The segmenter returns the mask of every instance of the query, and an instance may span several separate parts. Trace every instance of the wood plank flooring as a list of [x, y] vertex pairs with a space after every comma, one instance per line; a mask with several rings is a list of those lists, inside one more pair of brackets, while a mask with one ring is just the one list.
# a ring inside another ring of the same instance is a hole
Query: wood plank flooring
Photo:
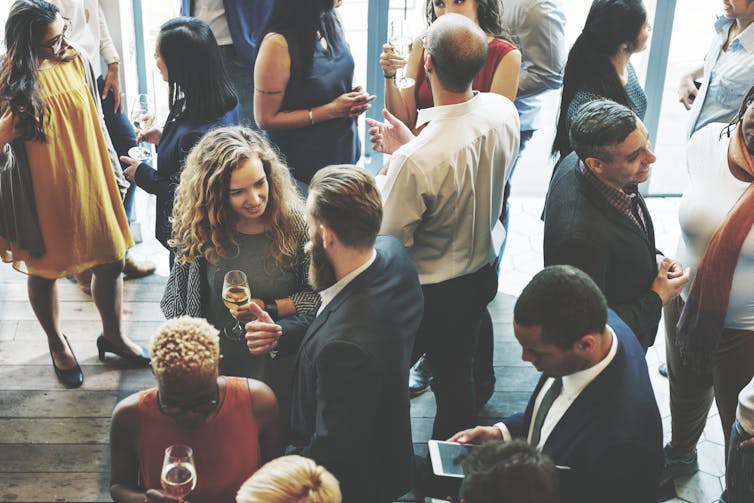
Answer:
[[[98, 314], [92, 301], [67, 279], [58, 281], [62, 329], [69, 339], [85, 375], [84, 385], [80, 389], [69, 390], [60, 385], [54, 375], [44, 335], [33, 315], [26, 296], [25, 276], [6, 265], [0, 265], [0, 502], [27, 502], [58, 501], [109, 502], [109, 426], [112, 409], [119, 400], [133, 392], [154, 386], [154, 378], [149, 370], [127, 368], [115, 356], [99, 362], [95, 340], [101, 330]], [[521, 362], [518, 345], [512, 337], [511, 324], [513, 297], [500, 294], [490, 307], [497, 336], [495, 362], [498, 379], [494, 396], [482, 413], [482, 422], [493, 424], [502, 414], [523, 410], [537, 377], [536, 370]], [[151, 336], [164, 320], [158, 305], [165, 283], [165, 277], [154, 276], [125, 283], [123, 317], [123, 326], [126, 333], [140, 344], [147, 344]], [[433, 394], [429, 392], [412, 400], [411, 409], [415, 449], [418, 454], [426, 454], [426, 441], [430, 436], [435, 409]], [[410, 493], [402, 500], [413, 501]]]

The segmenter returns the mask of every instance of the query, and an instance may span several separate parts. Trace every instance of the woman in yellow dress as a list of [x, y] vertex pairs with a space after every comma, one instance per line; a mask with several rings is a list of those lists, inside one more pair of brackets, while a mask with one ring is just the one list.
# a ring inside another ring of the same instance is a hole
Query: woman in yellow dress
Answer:
[[27, 274], [29, 301], [47, 338], [54, 369], [59, 380], [70, 388], [83, 384], [83, 374], [70, 345], [59, 327], [56, 280], [92, 268], [94, 275], [92, 290], [104, 331], [97, 341], [100, 357], [109, 351], [137, 363], [149, 363], [148, 353], [121, 333], [122, 268], [125, 251], [133, 245], [121, 199], [127, 185], [104, 126], [91, 67], [83, 53], [71, 46], [66, 38], [70, 27], [55, 5], [41, 0], [17, 0], [11, 7], [5, 29], [6, 54], [0, 65], [0, 258]]

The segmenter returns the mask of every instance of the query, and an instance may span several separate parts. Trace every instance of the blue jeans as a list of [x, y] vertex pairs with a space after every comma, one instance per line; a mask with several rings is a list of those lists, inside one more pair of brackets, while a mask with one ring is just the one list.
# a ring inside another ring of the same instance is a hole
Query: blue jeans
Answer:
[[254, 119], [253, 108], [254, 90], [253, 67], [238, 59], [233, 45], [224, 45], [220, 47], [220, 52], [225, 69], [236, 93], [239, 102], [241, 119], [242, 124], [252, 128], [257, 129]]
[[509, 222], [509, 218], [510, 206], [509, 201], [511, 180], [526, 144], [530, 141], [535, 131], [533, 130], [525, 130], [520, 132], [520, 145], [518, 153], [513, 163], [509, 177], [504, 189], [503, 208], [503, 215], [501, 215], [501, 219], [505, 232], [505, 237], [497, 258], [497, 271], [499, 276], [503, 255], [507, 242]]
[[754, 501], [754, 448], [750, 448], [742, 450], [738, 447], [740, 442], [752, 438], [752, 435], [746, 432], [737, 420], [736, 420], [731, 429], [730, 444], [727, 461], [726, 479], [727, 485], [727, 503], [750, 503]]
[[[100, 98], [103, 111], [104, 120], [111, 140], [118, 157], [128, 155], [128, 150], [132, 147], [136, 145], [136, 136], [135, 131], [125, 112], [127, 107], [124, 102], [122, 112], [114, 112], [114, 99], [112, 89], [108, 94], [104, 99]], [[132, 218], [134, 195], [136, 185], [132, 183], [126, 193], [123, 204], [129, 223], [131, 222]], [[104, 79], [101, 75], [97, 80], [98, 89], [100, 97], [104, 87]]]

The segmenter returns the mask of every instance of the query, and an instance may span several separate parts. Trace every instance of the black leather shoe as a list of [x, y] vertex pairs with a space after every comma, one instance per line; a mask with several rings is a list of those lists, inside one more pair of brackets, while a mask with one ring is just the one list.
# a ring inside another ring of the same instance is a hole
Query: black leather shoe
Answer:
[[432, 373], [429, 363], [426, 358], [426, 355], [422, 355], [410, 370], [409, 377], [409, 395], [413, 397], [417, 396], [427, 391], [430, 386], [432, 378]]
[[83, 383], [84, 378], [82, 370], [76, 359], [75, 354], [73, 354], [72, 348], [66, 336], [62, 335], [74, 358], [75, 366], [69, 369], [61, 369], [56, 366], [51, 350], [50, 354], [55, 373], [59, 381], [65, 386], [69, 388], [75, 388], [80, 387]]
[[142, 348], [142, 351], [140, 355], [132, 355], [125, 353], [102, 335], [99, 335], [96, 341], [99, 359], [104, 362], [106, 352], [107, 353], [112, 353], [131, 363], [140, 366], [148, 367], [151, 362], [151, 358], [147, 348]]

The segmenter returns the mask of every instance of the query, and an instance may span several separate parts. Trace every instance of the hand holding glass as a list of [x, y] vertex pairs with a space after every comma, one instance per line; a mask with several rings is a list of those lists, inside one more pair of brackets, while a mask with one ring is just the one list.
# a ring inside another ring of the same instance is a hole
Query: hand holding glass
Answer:
[[195, 489], [197, 481], [196, 470], [192, 450], [189, 446], [183, 445], [172, 445], [165, 450], [164, 458], [161, 475], [161, 484], [165, 493], [170, 496], [176, 498], [180, 501]]
[[[154, 125], [155, 119], [154, 113], [151, 109], [149, 97], [145, 94], [139, 94], [136, 98], [131, 109], [130, 117], [137, 132], [145, 131], [149, 129]], [[150, 149], [141, 144], [129, 149], [128, 153], [130, 157], [139, 161], [146, 161], [151, 157], [151, 153]]]
[[[238, 270], [232, 270], [225, 274], [224, 279], [222, 293], [224, 303], [234, 317], [236, 309], [249, 303], [251, 297], [250, 290], [246, 274], [242, 271]], [[232, 340], [243, 341], [246, 332], [243, 326], [237, 319], [225, 327], [224, 332], [227, 337]]]
[[[403, 59], [407, 59], [410, 53], [413, 40], [411, 36], [410, 28], [406, 20], [399, 20], [397, 21], [392, 21], [390, 25], [390, 33], [389, 42], [395, 54]], [[414, 86], [415, 80], [405, 76], [406, 69], [405, 66], [397, 70], [395, 84], [397, 87], [402, 89]]]

